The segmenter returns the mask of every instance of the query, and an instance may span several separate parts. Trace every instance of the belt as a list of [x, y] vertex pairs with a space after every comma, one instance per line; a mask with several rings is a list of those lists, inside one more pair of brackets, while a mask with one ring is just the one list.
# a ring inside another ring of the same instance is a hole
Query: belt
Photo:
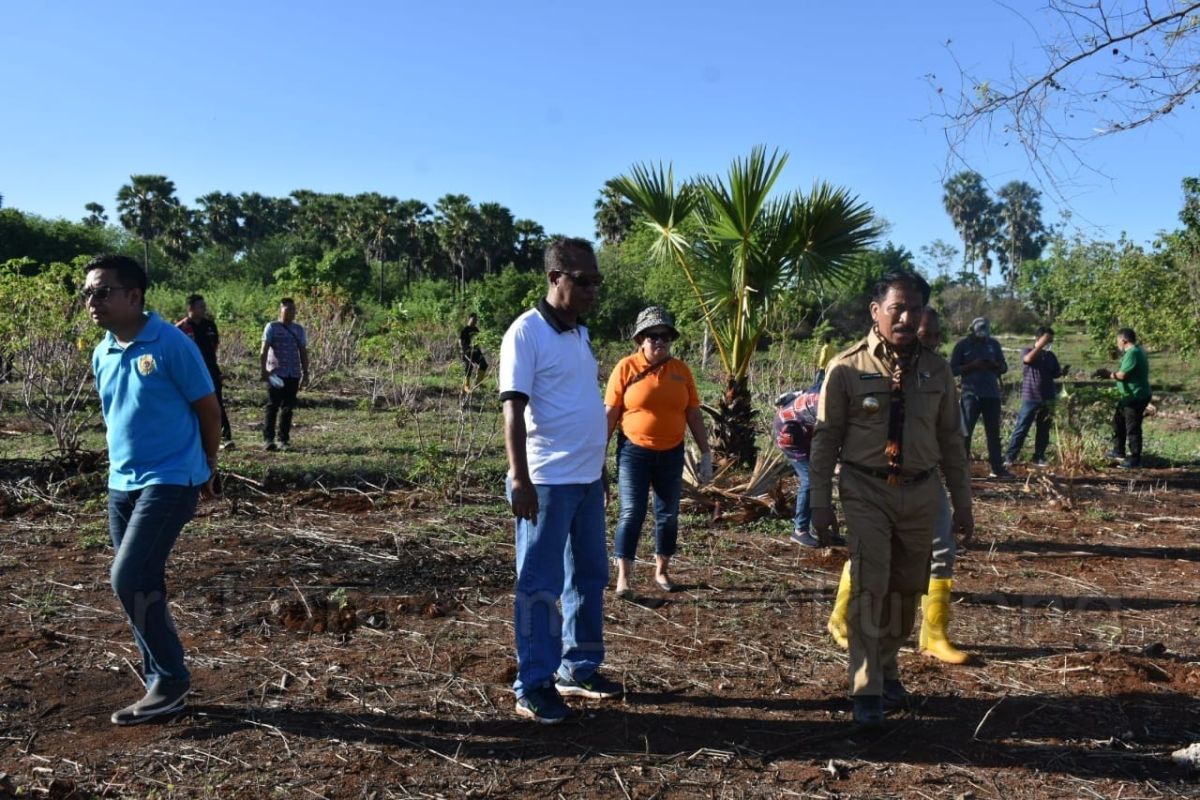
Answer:
[[[842, 462], [845, 466], [849, 467], [858, 472], [886, 481], [890, 477], [890, 473], [886, 470], [861, 465], [851, 462]], [[916, 484], [922, 482], [928, 478], [934, 473], [934, 469], [931, 468], [918, 473], [900, 476], [900, 483], [906, 485]]]

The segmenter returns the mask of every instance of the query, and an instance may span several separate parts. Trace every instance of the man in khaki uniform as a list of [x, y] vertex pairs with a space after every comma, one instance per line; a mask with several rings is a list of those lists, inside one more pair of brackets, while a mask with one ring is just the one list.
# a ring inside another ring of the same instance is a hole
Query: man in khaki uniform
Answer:
[[920, 346], [915, 335], [931, 290], [918, 274], [895, 270], [877, 281], [870, 309], [874, 324], [867, 338], [837, 356], [829, 366], [820, 401], [810, 460], [812, 525], [822, 539], [839, 529], [831, 501], [834, 467], [840, 459], [840, 497], [848, 531], [852, 587], [847, 619], [849, 634], [849, 670], [855, 721], [868, 727], [881, 724], [884, 704], [904, 706], [909, 697], [899, 678], [897, 652], [912, 628], [918, 603], [928, 584], [931, 543], [941, 488], [936, 472], [940, 464], [951, 494], [954, 528], [967, 540], [973, 533], [969, 472], [963, 447], [957, 393], [949, 366], [941, 356]]

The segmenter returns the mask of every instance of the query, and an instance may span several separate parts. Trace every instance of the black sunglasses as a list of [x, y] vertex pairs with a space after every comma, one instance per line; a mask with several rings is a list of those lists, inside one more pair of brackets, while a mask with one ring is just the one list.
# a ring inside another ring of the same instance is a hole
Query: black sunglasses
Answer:
[[642, 334], [643, 339], [670, 343], [674, 341], [675, 337], [671, 332], [667, 331], [668, 332], [654, 333], [647, 332]]
[[79, 292], [82, 302], [86, 303], [94, 299], [101, 302], [107, 301], [113, 292], [127, 290], [131, 287], [117, 286], [103, 286], [85, 288]]
[[575, 285], [581, 288], [598, 288], [603, 284], [604, 279], [602, 275], [586, 275], [562, 271], [558, 273], [570, 279]]

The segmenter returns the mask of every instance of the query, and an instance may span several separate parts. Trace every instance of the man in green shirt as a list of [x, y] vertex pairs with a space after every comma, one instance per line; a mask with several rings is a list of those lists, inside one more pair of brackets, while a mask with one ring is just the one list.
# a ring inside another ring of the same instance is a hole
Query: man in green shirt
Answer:
[[1132, 328], [1121, 328], [1117, 334], [1117, 345], [1123, 354], [1117, 371], [1102, 370], [1103, 376], [1115, 380], [1118, 396], [1113, 422], [1114, 435], [1112, 448], [1106, 455], [1111, 458], [1121, 460], [1120, 466], [1124, 468], [1137, 468], [1141, 466], [1142, 444], [1142, 424], [1144, 413], [1151, 399], [1148, 359], [1144, 351], [1137, 343], [1137, 336]]

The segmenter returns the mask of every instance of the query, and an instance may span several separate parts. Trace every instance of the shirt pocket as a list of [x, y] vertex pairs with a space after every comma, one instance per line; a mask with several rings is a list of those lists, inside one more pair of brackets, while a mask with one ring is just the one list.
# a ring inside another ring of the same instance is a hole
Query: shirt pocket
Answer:
[[906, 410], [906, 440], [913, 436], [920, 437], [924, 441], [937, 442], [937, 425], [946, 387], [939, 381], [927, 379], [919, 382], [915, 389], [907, 395]]
[[849, 388], [850, 399], [848, 413], [851, 423], [857, 427], [872, 428], [878, 427], [886, 430], [890, 403], [890, 385], [887, 377], [881, 376], [876, 378], [858, 379]]

